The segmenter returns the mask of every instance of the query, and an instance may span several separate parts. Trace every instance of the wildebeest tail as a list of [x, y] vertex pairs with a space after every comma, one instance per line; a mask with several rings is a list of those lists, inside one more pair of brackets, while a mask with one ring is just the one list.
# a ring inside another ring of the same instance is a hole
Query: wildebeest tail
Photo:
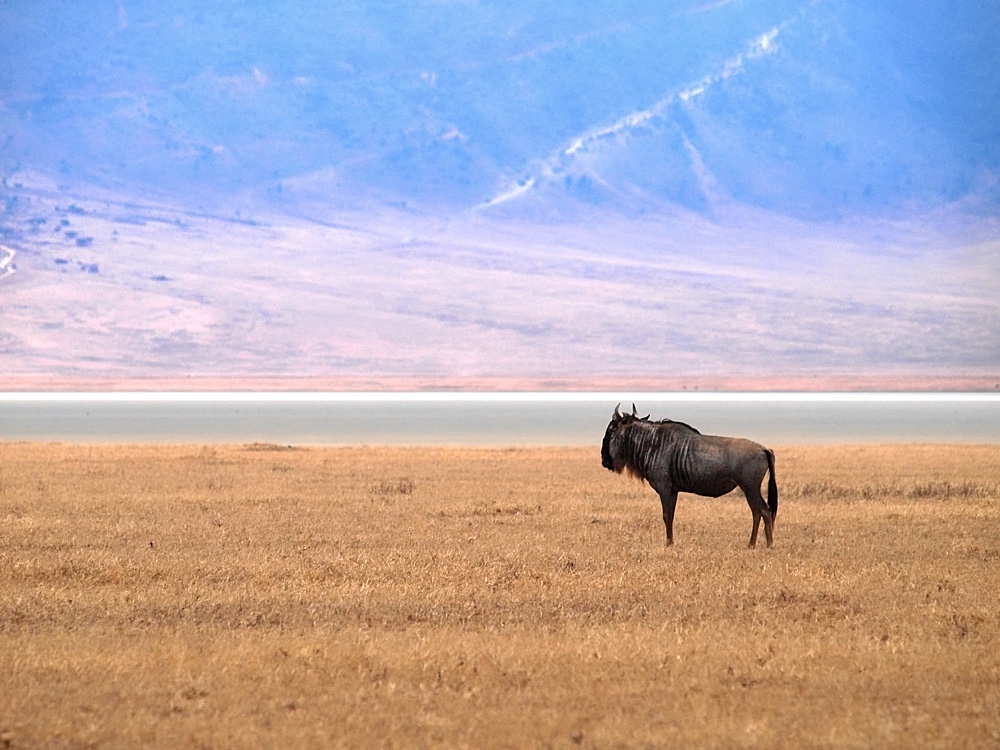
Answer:
[[765, 449], [769, 472], [767, 505], [771, 513], [772, 519], [776, 518], [778, 507], [778, 490], [775, 475], [775, 468], [774, 455], [773, 451], [769, 449]]

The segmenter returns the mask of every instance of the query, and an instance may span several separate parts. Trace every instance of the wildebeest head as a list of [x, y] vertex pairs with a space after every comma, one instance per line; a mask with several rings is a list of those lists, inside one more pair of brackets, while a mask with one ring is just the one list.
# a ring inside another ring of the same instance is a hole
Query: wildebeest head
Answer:
[[602, 445], [602, 464], [606, 469], [620, 473], [624, 470], [625, 466], [618, 450], [617, 439], [625, 426], [633, 422], [648, 419], [649, 415], [642, 418], [638, 417], [635, 405], [633, 405], [631, 414], [621, 414], [619, 410], [620, 404], [615, 407], [614, 413], [606, 431]]

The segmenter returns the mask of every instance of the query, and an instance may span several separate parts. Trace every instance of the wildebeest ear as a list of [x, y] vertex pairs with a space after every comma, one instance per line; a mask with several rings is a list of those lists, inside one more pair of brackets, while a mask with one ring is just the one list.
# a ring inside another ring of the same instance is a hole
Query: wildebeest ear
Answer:
[[619, 420], [623, 417], [622, 416], [619, 411], [620, 403], [615, 407], [615, 410], [613, 416], [615, 420]]

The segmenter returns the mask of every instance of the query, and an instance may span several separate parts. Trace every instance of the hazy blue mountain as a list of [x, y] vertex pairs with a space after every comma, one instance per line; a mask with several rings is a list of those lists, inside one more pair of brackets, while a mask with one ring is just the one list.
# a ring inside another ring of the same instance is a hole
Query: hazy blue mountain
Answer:
[[144, 0], [68, 3], [43, 0], [6, 0], [0, 6], [0, 169], [5, 176], [31, 167], [102, 187], [162, 195], [195, 204], [241, 194], [293, 212], [329, 203], [402, 202], [458, 209], [495, 204], [498, 211], [597, 203], [630, 215], [674, 204], [706, 212], [733, 202], [798, 216], [825, 217], [864, 213], [897, 215], [959, 201], [982, 213], [997, 214], [1000, 151], [1000, 16], [993, 2], [931, 4], [772, 0], [642, 2], [638, 0], [563, 2], [428, 0], [336, 3]]

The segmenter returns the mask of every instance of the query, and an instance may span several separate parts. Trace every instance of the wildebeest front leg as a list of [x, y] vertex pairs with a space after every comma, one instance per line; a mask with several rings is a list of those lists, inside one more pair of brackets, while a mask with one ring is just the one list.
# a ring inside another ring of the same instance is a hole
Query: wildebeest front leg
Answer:
[[658, 492], [660, 497], [666, 531], [666, 545], [670, 547], [673, 543], [673, 522], [675, 509], [677, 498], [677, 492], [671, 488]]

